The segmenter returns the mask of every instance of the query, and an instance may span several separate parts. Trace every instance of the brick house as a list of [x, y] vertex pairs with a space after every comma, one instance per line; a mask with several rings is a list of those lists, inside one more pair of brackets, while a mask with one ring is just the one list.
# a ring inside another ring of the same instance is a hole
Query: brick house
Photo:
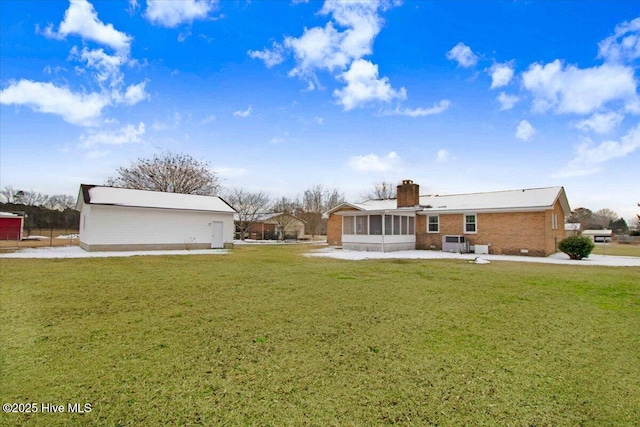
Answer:
[[553, 187], [452, 195], [419, 195], [419, 186], [410, 180], [405, 180], [397, 189], [397, 199], [379, 200], [370, 200], [363, 203], [344, 203], [325, 213], [327, 217], [327, 240], [330, 245], [341, 246], [346, 249], [373, 251], [389, 251], [415, 249], [424, 249], [497, 254], [518, 254], [538, 256], [547, 256], [556, 252], [556, 245], [564, 236], [564, 218], [571, 212], [563, 187]]

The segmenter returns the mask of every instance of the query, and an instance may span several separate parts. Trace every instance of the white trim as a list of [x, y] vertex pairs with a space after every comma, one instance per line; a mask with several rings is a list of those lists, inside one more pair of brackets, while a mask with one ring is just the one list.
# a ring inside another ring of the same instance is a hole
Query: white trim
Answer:
[[[462, 214], [463, 222], [463, 228], [464, 234], [477, 234], [478, 232], [478, 217], [477, 213], [467, 213], [469, 212]], [[475, 231], [467, 231], [467, 226], [466, 217], [469, 216], [474, 216], [475, 220], [474, 223], [475, 227]]]
[[[439, 223], [440, 225], [439, 216], [441, 216], [437, 214], [435, 215], [431, 215], [427, 214], [426, 217], [426, 232], [430, 234], [439, 234]], [[430, 231], [429, 228], [430, 223], [429, 222], [429, 218], [431, 218], [432, 217], [436, 217], [437, 219], [437, 230], [435, 231]]]

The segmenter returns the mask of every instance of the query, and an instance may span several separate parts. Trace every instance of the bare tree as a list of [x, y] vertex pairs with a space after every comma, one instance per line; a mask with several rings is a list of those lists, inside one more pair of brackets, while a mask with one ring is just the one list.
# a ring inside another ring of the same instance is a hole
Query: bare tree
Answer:
[[45, 204], [49, 198], [49, 196], [45, 194], [35, 192], [31, 190], [29, 191], [17, 190], [13, 197], [14, 203], [19, 204], [30, 206], [41, 206]]
[[17, 190], [11, 186], [5, 186], [0, 192], [5, 201], [5, 203], [15, 203], [14, 197], [18, 190]]
[[322, 213], [335, 207], [344, 202], [344, 195], [336, 189], [326, 189], [320, 184], [313, 186], [305, 191], [303, 195], [302, 206], [304, 212], [299, 215], [306, 221], [306, 226], [307, 232], [314, 236], [322, 233], [326, 226], [326, 221], [322, 217]]
[[[280, 232], [279, 238], [284, 241], [287, 235], [287, 233], [293, 229], [293, 225], [296, 221], [296, 217], [292, 216], [292, 214], [286, 212], [282, 212], [277, 214], [272, 218], [276, 223]], [[297, 238], [297, 232], [296, 235]]]
[[76, 205], [76, 201], [75, 197], [68, 195], [58, 194], [60, 195], [54, 195], [48, 198], [48, 199], [44, 205], [48, 208], [63, 211], [72, 208]]
[[594, 213], [593, 218], [596, 224], [604, 229], [606, 229], [611, 226], [612, 223], [618, 219], [618, 215], [613, 211], [609, 209], [600, 209]]
[[246, 232], [259, 220], [261, 214], [267, 212], [269, 206], [270, 200], [268, 195], [262, 192], [257, 192], [253, 193], [242, 189], [232, 189], [225, 196], [226, 201], [237, 211], [236, 225], [240, 232], [240, 238], [244, 241]]
[[571, 213], [567, 219], [567, 223], [581, 223], [581, 229], [588, 229], [592, 225], [594, 220], [592, 211], [586, 208], [577, 208], [573, 211]]
[[395, 199], [397, 196], [397, 185], [390, 182], [383, 181], [378, 183], [375, 183], [373, 189], [369, 191], [362, 194], [363, 199], [368, 200], [377, 199], [375, 200], [391, 199]]
[[293, 199], [283, 196], [274, 201], [271, 207], [271, 212], [276, 213], [288, 213], [294, 215], [298, 215], [302, 210], [301, 202], [297, 199]]
[[207, 195], [216, 195], [219, 189], [219, 184], [217, 176], [210, 168], [208, 163], [194, 158], [187, 154], [179, 154], [167, 152], [161, 155], [155, 155], [150, 159], [139, 158], [128, 167], [120, 167], [116, 170], [117, 175], [108, 179], [107, 185], [136, 189], [188, 194]]
[[293, 225], [297, 220], [296, 216], [301, 214], [302, 208], [299, 199], [291, 199], [285, 196], [283, 196], [275, 200], [271, 207], [271, 211], [275, 214], [272, 218], [276, 223], [280, 232], [280, 239], [284, 240], [288, 231], [291, 231]]

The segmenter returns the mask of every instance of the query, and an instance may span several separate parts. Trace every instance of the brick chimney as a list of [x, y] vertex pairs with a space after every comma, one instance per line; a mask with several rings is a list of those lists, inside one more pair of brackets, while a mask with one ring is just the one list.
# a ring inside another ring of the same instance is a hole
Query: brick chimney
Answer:
[[401, 185], [397, 186], [397, 208], [406, 207], [413, 207], [419, 205], [419, 185], [412, 182], [412, 180], [403, 180]]

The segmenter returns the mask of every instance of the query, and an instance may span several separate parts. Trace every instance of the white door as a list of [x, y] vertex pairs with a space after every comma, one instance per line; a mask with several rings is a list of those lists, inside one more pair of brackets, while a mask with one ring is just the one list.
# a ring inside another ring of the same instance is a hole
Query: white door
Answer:
[[211, 248], [223, 248], [223, 222], [219, 221], [213, 221], [212, 224], [212, 239]]

